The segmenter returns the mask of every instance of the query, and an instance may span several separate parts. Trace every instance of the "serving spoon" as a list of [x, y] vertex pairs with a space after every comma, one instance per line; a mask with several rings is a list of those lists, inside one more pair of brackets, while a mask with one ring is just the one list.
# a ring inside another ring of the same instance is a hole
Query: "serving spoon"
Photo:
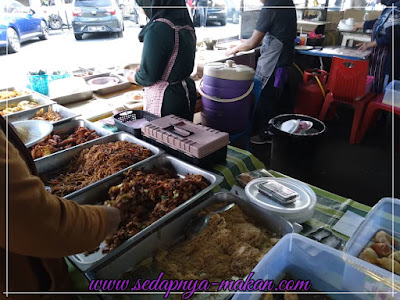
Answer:
[[191, 224], [191, 225], [188, 230], [187, 235], [188, 237], [200, 234], [205, 228], [207, 225], [210, 218], [212, 214], [218, 214], [227, 211], [236, 205], [234, 204], [236, 203], [229, 203], [229, 204], [207, 214], [207, 215], [196, 218]]

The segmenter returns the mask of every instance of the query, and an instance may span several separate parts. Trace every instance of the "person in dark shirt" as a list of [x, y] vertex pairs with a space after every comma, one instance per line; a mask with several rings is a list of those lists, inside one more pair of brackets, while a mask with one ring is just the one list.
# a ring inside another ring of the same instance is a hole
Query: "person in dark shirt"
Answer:
[[200, 19], [200, 26], [202, 27], [206, 27], [207, 16], [208, 4], [208, 0], [197, 0], [195, 5]]
[[290, 113], [293, 109], [293, 102], [294, 96], [289, 94], [292, 89], [287, 87], [294, 57], [294, 45], [297, 33], [297, 24], [296, 11], [292, 0], [265, 0], [255, 29], [250, 39], [228, 51], [228, 55], [235, 54], [242, 51], [247, 51], [258, 47], [262, 41], [261, 55], [257, 63], [256, 76], [263, 82], [263, 89], [260, 98], [259, 105], [256, 112], [256, 122], [261, 133], [251, 139], [252, 143], [259, 144], [264, 144], [270, 141], [267, 128], [269, 120], [280, 113]]
[[173, 114], [182, 118], [192, 121], [194, 113], [197, 95], [194, 81], [190, 78], [194, 65], [196, 46], [196, 38], [194, 28], [184, 0], [152, 0], [150, 5], [142, 0], [137, 3], [144, 6], [150, 20], [139, 34], [139, 40], [144, 43], [140, 67], [136, 68], [133, 72], [127, 75], [128, 80], [144, 87], [145, 110], [158, 116]]

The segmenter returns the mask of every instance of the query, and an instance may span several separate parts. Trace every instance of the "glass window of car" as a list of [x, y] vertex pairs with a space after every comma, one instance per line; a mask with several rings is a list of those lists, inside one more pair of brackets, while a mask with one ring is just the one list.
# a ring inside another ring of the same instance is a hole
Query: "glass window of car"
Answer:
[[14, 1], [12, 2], [11, 2], [8, 8], [8, 13], [29, 13], [29, 8], [26, 7], [18, 2]]
[[111, 1], [109, 0], [76, 0], [75, 5], [75, 7], [106, 7], [113, 6]]

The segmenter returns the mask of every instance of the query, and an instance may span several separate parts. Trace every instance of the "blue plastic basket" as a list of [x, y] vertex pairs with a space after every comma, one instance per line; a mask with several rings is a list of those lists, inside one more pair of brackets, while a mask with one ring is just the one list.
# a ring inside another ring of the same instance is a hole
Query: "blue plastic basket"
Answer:
[[40, 93], [44, 95], [48, 95], [49, 93], [49, 75], [45, 74], [46, 75], [28, 75], [28, 77], [32, 90], [33, 90]]
[[67, 73], [63, 73], [65, 74], [53, 75], [51, 75], [51, 81], [58, 80], [58, 79], [62, 79], [66, 78], [71, 77], [71, 74]]

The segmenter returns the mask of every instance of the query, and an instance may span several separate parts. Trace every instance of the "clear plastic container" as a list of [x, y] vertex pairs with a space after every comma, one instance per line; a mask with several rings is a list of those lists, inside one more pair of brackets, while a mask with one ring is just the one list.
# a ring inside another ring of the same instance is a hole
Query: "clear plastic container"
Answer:
[[[400, 200], [393, 198], [383, 198], [373, 207], [350, 239], [346, 246], [345, 252], [353, 256], [358, 257], [360, 253], [364, 250], [378, 231], [383, 230], [391, 235], [393, 234], [396, 239], [400, 239]], [[382, 269], [389, 277], [393, 274], [389, 271]], [[400, 276], [394, 275], [396, 280], [400, 282]]]
[[385, 90], [384, 98], [383, 98], [382, 102], [389, 105], [392, 105], [392, 95], [394, 92], [394, 106], [396, 107], [400, 107], [400, 80], [394, 80], [388, 84]]
[[[355, 299], [359, 300], [386, 299], [397, 299], [398, 295], [384, 294], [392, 292], [391, 277], [384, 273], [382, 269], [367, 263], [350, 255], [317, 242], [298, 234], [287, 234], [274, 246], [253, 270], [254, 274], [252, 279], [274, 280], [276, 284], [287, 275], [296, 280], [310, 280], [313, 289], [320, 294], [323, 293], [334, 299]], [[248, 293], [236, 293], [232, 300], [257, 299], [262, 299], [262, 294]], [[343, 292], [350, 293], [352, 294], [343, 294]], [[399, 293], [400, 289], [394, 291]], [[311, 300], [311, 295], [308, 295]]]

